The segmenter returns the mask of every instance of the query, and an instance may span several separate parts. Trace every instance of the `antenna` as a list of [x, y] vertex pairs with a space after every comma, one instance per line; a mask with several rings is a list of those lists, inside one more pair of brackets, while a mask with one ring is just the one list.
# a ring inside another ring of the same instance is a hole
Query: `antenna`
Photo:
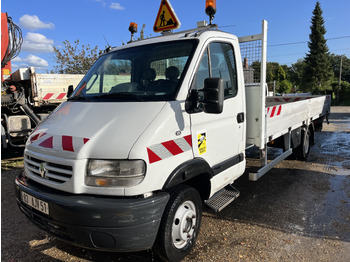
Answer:
[[106, 41], [107, 47], [104, 51], [106, 53], [108, 53], [111, 49], [111, 47], [108, 42], [104, 34], [103, 36], [104, 40]]

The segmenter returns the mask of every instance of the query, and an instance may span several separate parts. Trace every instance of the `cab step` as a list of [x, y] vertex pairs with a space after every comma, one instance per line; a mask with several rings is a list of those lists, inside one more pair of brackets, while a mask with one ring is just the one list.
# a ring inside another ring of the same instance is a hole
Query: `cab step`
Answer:
[[212, 209], [216, 212], [219, 212], [232, 202], [237, 198], [239, 197], [240, 193], [238, 190], [231, 185], [227, 186], [216, 193], [209, 199], [204, 201], [207, 206]]

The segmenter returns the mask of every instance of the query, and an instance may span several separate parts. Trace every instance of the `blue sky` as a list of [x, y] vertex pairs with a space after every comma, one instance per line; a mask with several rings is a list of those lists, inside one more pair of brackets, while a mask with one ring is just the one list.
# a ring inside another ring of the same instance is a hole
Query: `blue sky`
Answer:
[[[146, 24], [145, 36], [154, 36], [159, 34], [153, 32], [153, 27], [161, 0], [136, 1], [126, 0], [62, 0], [58, 1], [42, 0], [21, 1], [13, 0], [6, 0], [1, 2], [1, 12], [6, 12], [22, 30], [24, 41], [20, 55], [12, 63], [14, 72], [18, 67], [35, 66], [43, 73], [52, 68], [55, 64], [53, 60], [52, 46], [60, 47], [65, 39], [72, 43], [78, 39], [83, 44], [104, 49], [106, 45], [105, 38], [111, 46], [118, 46], [130, 40], [128, 29], [130, 22], [138, 23], [140, 32], [142, 24]], [[310, 31], [310, 20], [317, 0], [264, 0], [237, 1], [229, 0], [217, 0], [217, 11], [214, 21], [223, 30], [238, 36], [243, 36], [261, 33], [261, 20], [265, 19], [269, 22], [268, 41], [268, 61], [290, 65], [303, 58], [308, 51], [307, 43]], [[327, 31], [326, 36], [330, 52], [350, 57], [350, 0], [320, 0]], [[204, 10], [205, 6], [205, 0], [169, 0], [181, 22], [181, 31], [195, 27], [197, 21], [208, 20]], [[299, 44], [292, 43], [304, 42]]]

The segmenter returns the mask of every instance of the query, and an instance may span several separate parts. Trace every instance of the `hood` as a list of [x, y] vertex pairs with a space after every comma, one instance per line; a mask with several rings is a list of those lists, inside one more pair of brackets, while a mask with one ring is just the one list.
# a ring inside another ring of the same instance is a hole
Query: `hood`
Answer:
[[164, 106], [166, 102], [130, 102], [116, 103], [112, 102], [106, 103], [72, 102], [64, 102], [44, 121], [38, 126], [28, 139], [26, 147], [27, 150], [54, 156], [75, 159], [93, 158], [104, 159], [127, 159], [134, 144], [143, 132], [161, 110]]

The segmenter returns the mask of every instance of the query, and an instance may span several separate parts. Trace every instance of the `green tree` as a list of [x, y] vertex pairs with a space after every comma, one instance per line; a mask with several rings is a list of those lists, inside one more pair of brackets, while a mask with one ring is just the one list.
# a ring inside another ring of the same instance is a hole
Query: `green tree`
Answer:
[[318, 92], [324, 90], [326, 83], [330, 81], [333, 75], [333, 72], [331, 67], [329, 51], [324, 34], [325, 36], [326, 30], [324, 24], [324, 20], [322, 16], [323, 12], [320, 5], [319, 1], [317, 1], [313, 14], [311, 21], [311, 27], [310, 25], [311, 32], [309, 36], [309, 43], [308, 41], [309, 52], [306, 56], [305, 61], [307, 66], [305, 69], [305, 75], [307, 80], [312, 86], [314, 91]]
[[289, 80], [290, 82], [292, 77], [291, 75], [292, 73], [292, 68], [287, 65], [281, 65], [281, 66], [283, 69], [285, 73], [285, 79]]
[[276, 80], [280, 82], [286, 79], [286, 74], [282, 66], [279, 65], [276, 71], [275, 76], [276, 74], [275, 80]]
[[291, 69], [290, 80], [296, 88], [296, 89], [304, 92], [309, 91], [310, 88], [308, 88], [307, 82], [305, 79], [305, 69], [307, 66], [307, 65], [304, 59], [299, 59], [296, 63], [292, 64]]
[[54, 51], [54, 56], [53, 58], [56, 64], [51, 72], [51, 73], [68, 74], [84, 74], [90, 69], [92, 65], [96, 60], [102, 52], [102, 50], [98, 50], [98, 45], [91, 49], [90, 45], [81, 45], [79, 40], [74, 41], [73, 46], [68, 40], [64, 40], [62, 48], [53, 47]]
[[293, 85], [292, 84], [290, 81], [287, 80], [283, 80], [278, 83], [277, 91], [282, 94], [289, 93], [290, 93], [291, 90]]
[[280, 66], [279, 63], [275, 62], [267, 62], [266, 76], [267, 74], [266, 82], [274, 82], [272, 81], [276, 80], [276, 73], [279, 66]]
[[339, 79], [340, 71], [340, 63], [342, 66], [342, 70], [341, 79], [342, 81], [346, 81], [350, 83], [350, 59], [344, 55], [339, 55], [331, 54], [330, 58], [334, 74], [334, 76], [338, 79]]

